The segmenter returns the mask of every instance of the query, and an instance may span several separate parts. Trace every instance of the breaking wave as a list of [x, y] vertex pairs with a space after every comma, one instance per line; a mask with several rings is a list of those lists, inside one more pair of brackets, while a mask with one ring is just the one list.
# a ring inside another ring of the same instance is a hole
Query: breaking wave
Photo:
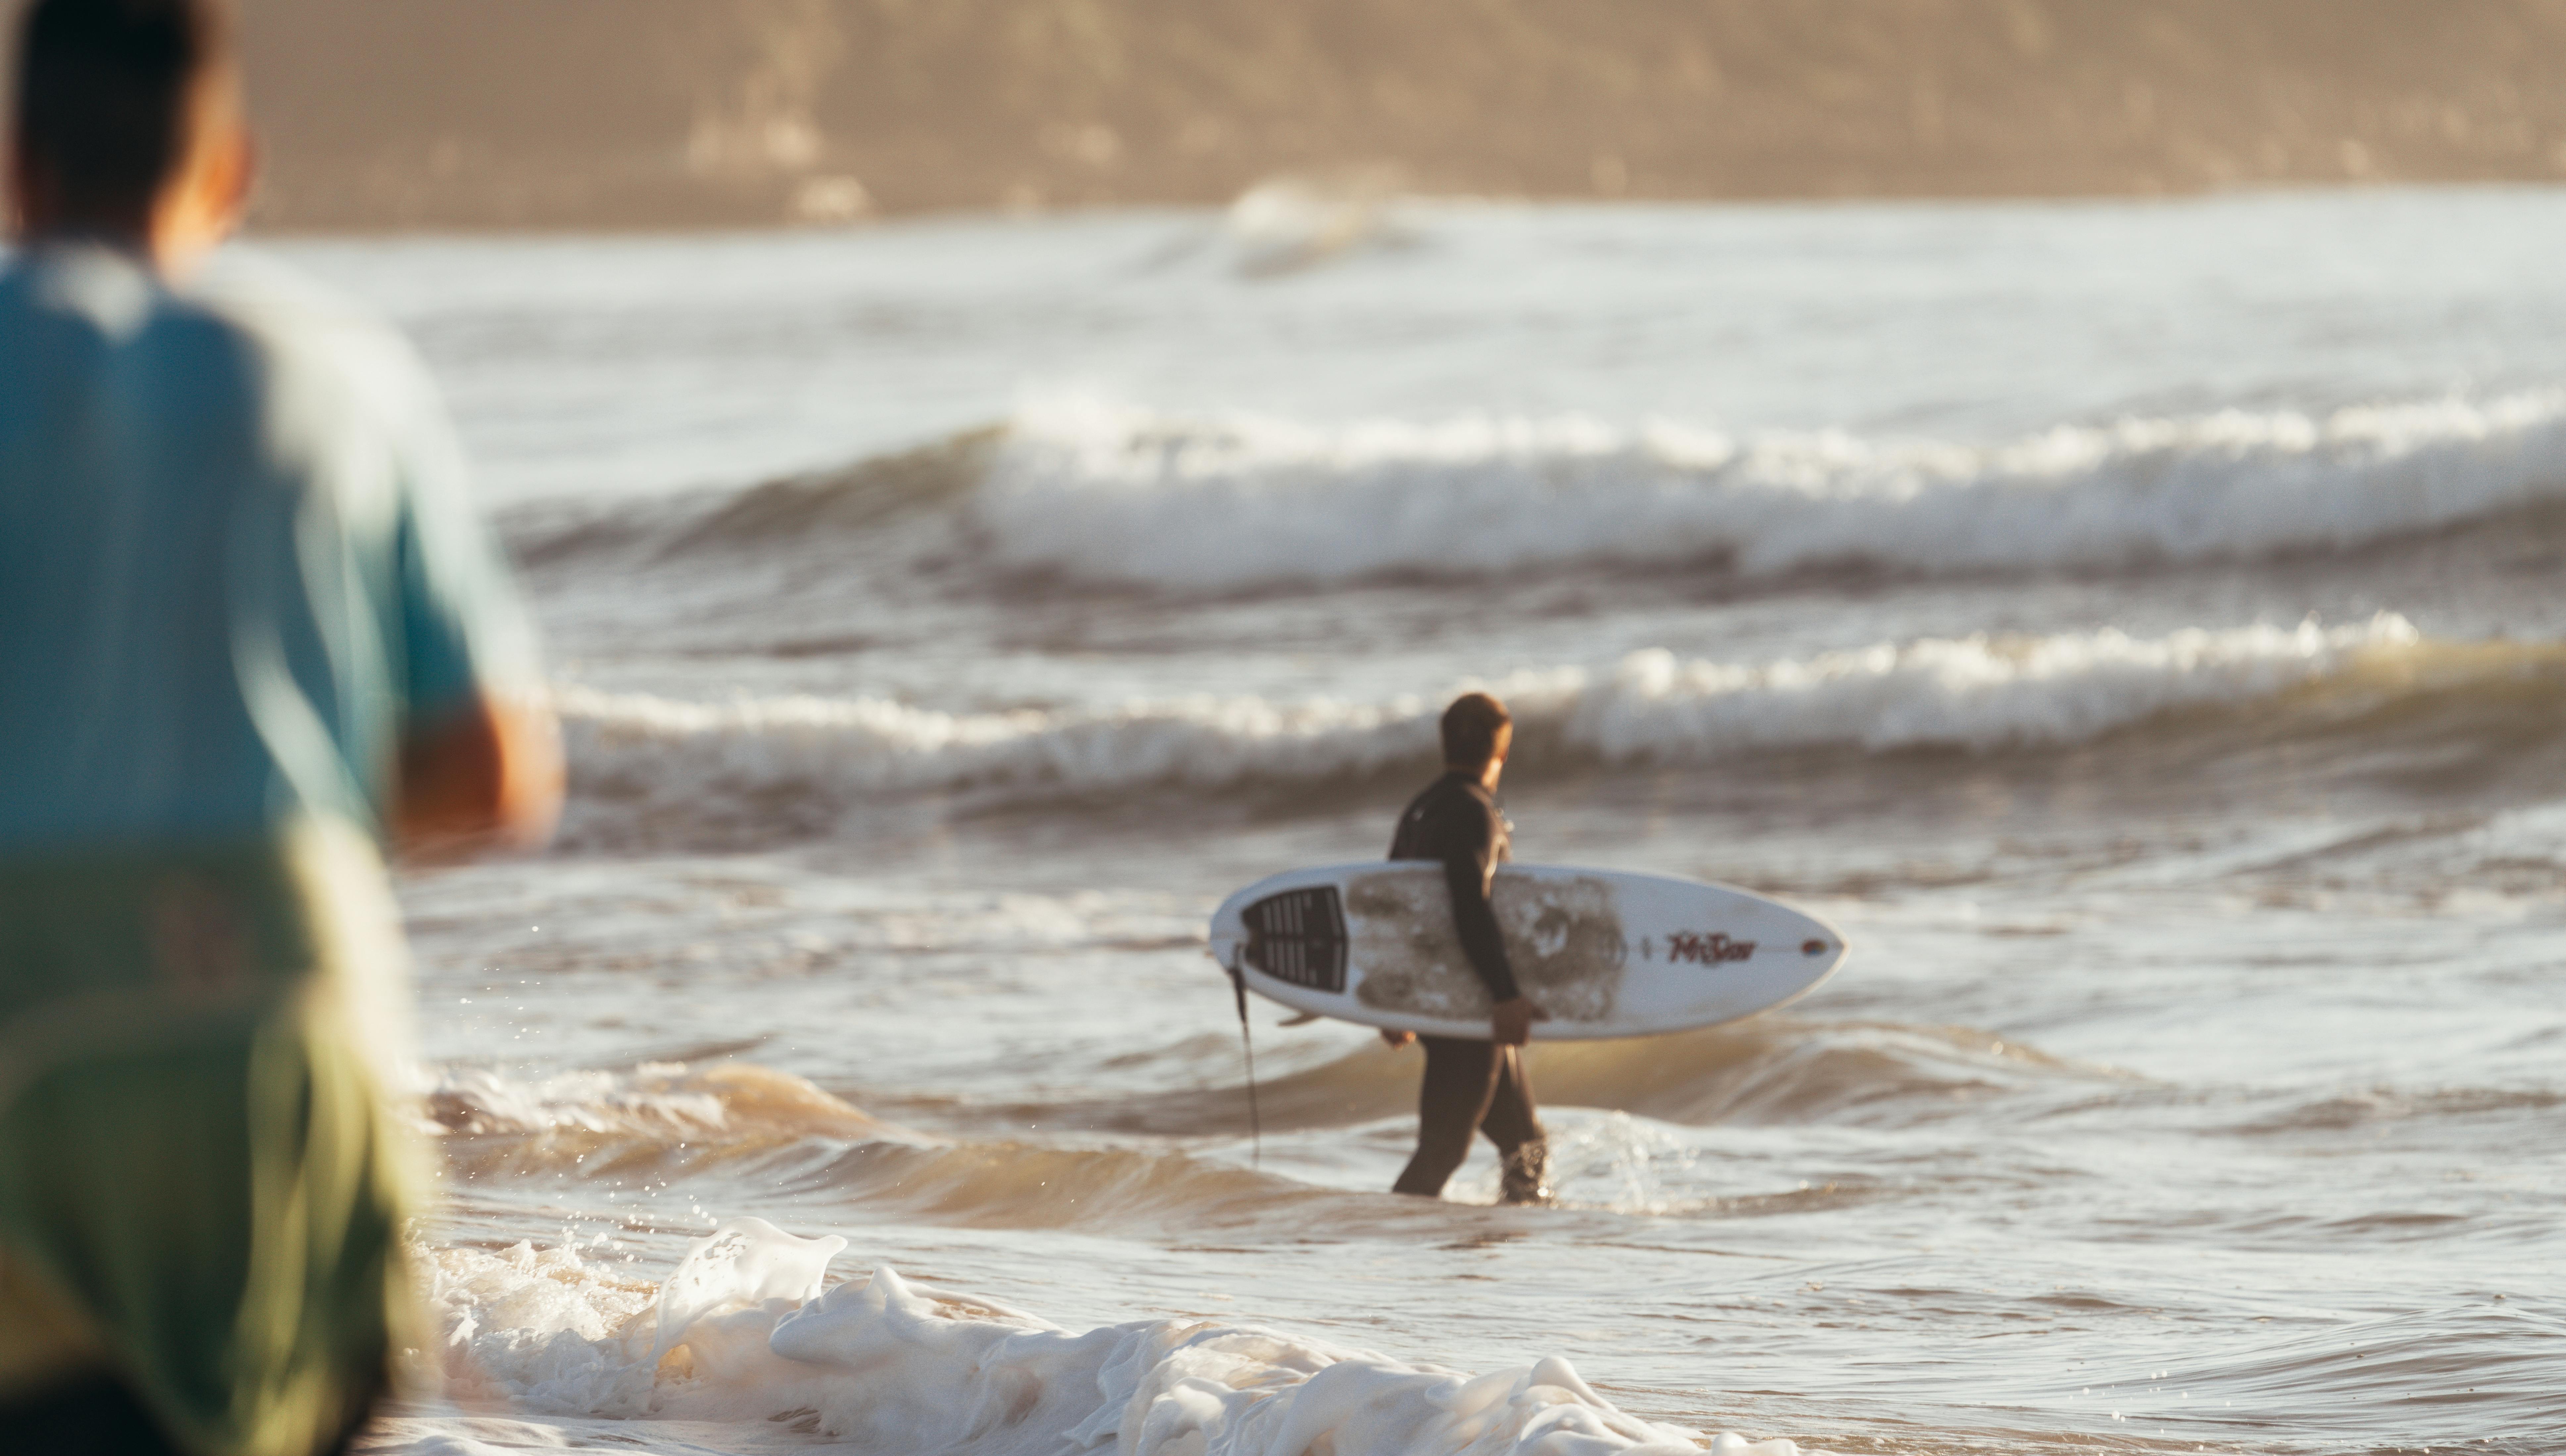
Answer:
[[1255, 415], [1179, 420], [1086, 399], [1028, 407], [987, 459], [970, 517], [1006, 566], [1083, 581], [1216, 592], [1390, 576], [1470, 577], [1590, 562], [1666, 567], [1717, 562], [1749, 576], [1852, 563], [1923, 573], [2120, 568], [2349, 549], [2566, 497], [2566, 391], [2542, 390], [2477, 401], [2460, 398], [2344, 408], [2325, 414], [2239, 410], [2059, 428], [1996, 446], [1873, 441], [1838, 432], [1740, 437], [1667, 422], [1627, 429], [1588, 418], [1464, 418], [1438, 424], [1385, 421], [1326, 428]]
[[1020, 1229], [1094, 1227], [1127, 1233], [1137, 1226], [1235, 1227], [1258, 1224], [1284, 1205], [1330, 1193], [1170, 1150], [1046, 1145], [1005, 1139], [939, 1142], [879, 1119], [793, 1075], [748, 1063], [646, 1065], [626, 1073], [587, 1070], [523, 1082], [483, 1068], [446, 1070], [426, 1103], [444, 1163], [461, 1181], [560, 1175], [618, 1184], [731, 1177], [766, 1198], [811, 1194], [958, 1226]]
[[[1342, 1456], [1693, 1456], [1696, 1433], [1625, 1414], [1558, 1357], [1475, 1377], [1253, 1326], [1189, 1317], [1141, 1321], [1074, 1333], [1003, 1305], [911, 1285], [887, 1266], [834, 1284], [828, 1270], [846, 1239], [797, 1237], [757, 1218], [733, 1218], [691, 1243], [681, 1263], [655, 1290], [593, 1247], [425, 1250], [430, 1300], [444, 1328], [427, 1371], [463, 1401], [538, 1416], [767, 1423], [877, 1451], [934, 1451], [971, 1456], [1114, 1450], [1134, 1456], [1226, 1456], [1327, 1450]], [[442, 1431], [433, 1416], [390, 1420], [376, 1449], [478, 1452], [483, 1444]], [[1709, 1440], [1711, 1456], [1799, 1456], [1790, 1440], [1755, 1442], [1724, 1433]], [[535, 1434], [523, 1420], [468, 1422], [484, 1435]]]
[[667, 1063], [642, 1065], [628, 1073], [589, 1070], [559, 1073], [528, 1083], [485, 1068], [444, 1068], [425, 1096], [425, 1113], [437, 1133], [526, 1137], [558, 1136], [738, 1138], [762, 1134], [899, 1137], [907, 1134], [798, 1077], [749, 1064], [721, 1063], [699, 1068]]
[[[1541, 1043], [1531, 1057], [1545, 1104], [1603, 1109], [1680, 1125], [1921, 1125], [1959, 1114], [1985, 1116], [1987, 1101], [2018, 1092], [2064, 1087], [2079, 1095], [2122, 1079], [2110, 1069], [2064, 1061], [1973, 1028], [1805, 1019], [1771, 1012], [1739, 1024], [1696, 1029], [1633, 1042]], [[1367, 1045], [1328, 1062], [1264, 1081], [1257, 1091], [1262, 1127], [1287, 1132], [1399, 1120], [1413, 1114], [1416, 1069], [1398, 1055]], [[1157, 1137], [1245, 1136], [1250, 1125], [1243, 1088], [1222, 1086], [1112, 1098], [995, 1109], [999, 1119], [1041, 1117], [1050, 1128]], [[1564, 1179], [1559, 1188], [1565, 1202], [1639, 1211]]]
[[[1490, 684], [1515, 711], [1519, 734], [1545, 757], [1625, 765], [1703, 762], [1758, 752], [2039, 749], [2081, 744], [2171, 712], [2245, 707], [2332, 683], [2364, 702], [2395, 696], [2429, 674], [2514, 678], [2554, 653], [2540, 647], [2426, 642], [2404, 618], [2385, 613], [2362, 625], [2191, 629], [2148, 639], [2108, 630], [2047, 636], [1926, 639], [1748, 665], [1681, 659], [1661, 649], [1632, 654], [1610, 669], [1526, 671]], [[720, 804], [758, 815], [808, 815], [874, 795], [976, 789], [1035, 795], [1359, 780], [1431, 755], [1437, 700], [1407, 696], [1376, 702], [1197, 697], [1131, 703], [1107, 710], [952, 713], [885, 700], [800, 696], [699, 703], [571, 687], [559, 691], [583, 813], [619, 807], [643, 816], [702, 816]]]
[[[752, 1064], [562, 1074], [524, 1083], [487, 1070], [447, 1070], [428, 1104], [444, 1163], [460, 1182], [552, 1176], [613, 1185], [688, 1182], [707, 1199], [726, 1187], [954, 1227], [1093, 1230], [1127, 1236], [1142, 1228], [1289, 1236], [1318, 1218], [1341, 1230], [1399, 1227], [1406, 1219], [1439, 1217], [1433, 1206], [1309, 1183], [1177, 1147], [1091, 1140], [1136, 1135], [1245, 1142], [1252, 1124], [1244, 1087], [1231, 1083], [1081, 1101], [981, 1107], [941, 1138], [880, 1120], [792, 1075]], [[1534, 1061], [1549, 1102], [1604, 1113], [1613, 1126], [1586, 1137], [1573, 1119], [1562, 1126], [1558, 1191], [1565, 1207], [1662, 1214], [1705, 1210], [1642, 1187], [1658, 1160], [1689, 1158], [1665, 1135], [1669, 1125], [1924, 1125], [2010, 1097], [2031, 1117], [2058, 1097], [2114, 1093], [2128, 1079], [1970, 1029], [1772, 1018], [1635, 1043], [1547, 1044]], [[1262, 1129], [1278, 1136], [1378, 1123], [1405, 1125], [1415, 1100], [1413, 1060], [1368, 1043], [1324, 1063], [1269, 1081], [1260, 1090]], [[1036, 1117], [1059, 1141], [1026, 1141], [1012, 1132]], [[1570, 1154], [1582, 1148], [1604, 1159], [1590, 1168]]]

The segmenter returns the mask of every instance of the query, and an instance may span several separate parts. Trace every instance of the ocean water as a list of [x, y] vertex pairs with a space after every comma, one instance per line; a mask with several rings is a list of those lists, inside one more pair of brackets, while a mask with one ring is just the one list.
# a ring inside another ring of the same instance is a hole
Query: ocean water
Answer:
[[[2366, 1451], [2566, 1449], [2566, 192], [2301, 193], [2143, 204], [1542, 208], [1444, 202], [943, 221], [760, 237], [278, 242], [266, 249], [376, 301], [415, 333], [447, 386], [545, 629], [574, 761], [565, 835], [540, 858], [405, 873], [423, 1015], [417, 1105], [449, 1194], [418, 1235], [439, 1329], [413, 1363], [447, 1392], [400, 1408], [367, 1449], [457, 1456], [524, 1449], [1376, 1456], [1398, 1453]], [[1432, 774], [1432, 714], [1460, 687], [1502, 692], [1522, 723], [1504, 794], [1524, 857], [1720, 878], [1786, 898], [1842, 926], [1856, 954], [1818, 994], [1755, 1021], [1651, 1041], [1536, 1049], [1562, 1206], [1500, 1209], [1484, 1146], [1439, 1204], [1385, 1194], [1411, 1140], [1417, 1054], [1257, 1008], [1262, 1140], [1251, 1139], [1237, 1025], [1200, 936], [1222, 894], [1273, 869], [1380, 853], [1404, 798]]]

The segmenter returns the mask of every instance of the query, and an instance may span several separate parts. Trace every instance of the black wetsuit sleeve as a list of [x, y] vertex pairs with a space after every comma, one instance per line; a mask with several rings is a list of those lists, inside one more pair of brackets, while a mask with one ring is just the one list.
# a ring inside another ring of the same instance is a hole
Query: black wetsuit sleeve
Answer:
[[1508, 964], [1499, 929], [1486, 893], [1497, 849], [1496, 828], [1486, 815], [1457, 816], [1440, 848], [1459, 940], [1472, 967], [1485, 984], [1494, 1002], [1510, 1001], [1520, 994]]

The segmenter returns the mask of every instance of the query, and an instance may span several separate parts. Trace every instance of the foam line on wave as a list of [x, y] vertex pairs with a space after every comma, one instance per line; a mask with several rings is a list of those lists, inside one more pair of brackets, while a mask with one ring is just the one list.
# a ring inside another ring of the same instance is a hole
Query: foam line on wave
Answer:
[[644, 1064], [627, 1073], [579, 1069], [524, 1082], [483, 1067], [443, 1067], [421, 1093], [421, 1110], [435, 1134], [524, 1138], [559, 1136], [690, 1141], [811, 1136], [913, 1141], [914, 1134], [864, 1111], [799, 1077], [747, 1063], [724, 1062], [698, 1068], [679, 1064]]
[[1007, 567], [1081, 580], [1202, 592], [1307, 585], [1398, 575], [1479, 576], [1603, 561], [1662, 567], [1718, 561], [1751, 576], [1850, 562], [1921, 573], [2116, 568], [2349, 549], [2566, 497], [2566, 389], [2369, 405], [2321, 413], [2237, 410], [2057, 428], [1996, 446], [1869, 440], [1838, 432], [1741, 437], [1666, 422], [1628, 429], [1581, 416], [1372, 422], [1325, 428], [1250, 414], [1186, 420], [1090, 400], [1051, 401], [1021, 410], [969, 508], [978, 532]]
[[[2111, 630], [2022, 638], [1925, 639], [1761, 663], [1688, 662], [1661, 649], [1633, 653], [1611, 668], [1525, 671], [1491, 684], [1515, 710], [1520, 731], [1560, 752], [1616, 764], [1707, 761], [1757, 751], [1954, 749], [1982, 752], [2078, 744], [2170, 711], [2242, 705], [2379, 664], [2413, 663], [2434, 650], [2402, 616], [2388, 613], [2355, 625], [2190, 629], [2146, 639]], [[903, 792], [990, 789], [1022, 793], [1078, 793], [1347, 780], [1411, 766], [1432, 753], [1436, 700], [1411, 696], [1377, 702], [1190, 697], [1079, 710], [952, 713], [878, 699], [748, 698], [708, 704], [567, 686], [558, 692], [581, 801], [701, 809], [710, 804], [756, 805]]]

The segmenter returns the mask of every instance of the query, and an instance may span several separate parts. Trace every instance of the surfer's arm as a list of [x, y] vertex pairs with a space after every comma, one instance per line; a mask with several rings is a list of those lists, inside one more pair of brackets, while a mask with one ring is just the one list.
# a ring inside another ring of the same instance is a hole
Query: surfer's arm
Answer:
[[1487, 895], [1489, 864], [1484, 857], [1490, 846], [1484, 843], [1476, 854], [1463, 849], [1443, 857], [1458, 937], [1472, 969], [1486, 985], [1493, 1003], [1505, 1003], [1521, 996], [1507, 961], [1502, 938]]
[[1507, 852], [1501, 823], [1492, 809], [1456, 827], [1458, 844], [1448, 844], [1443, 858], [1458, 934], [1473, 969], [1487, 986], [1491, 1000], [1491, 1039], [1497, 1046], [1525, 1046], [1533, 1022], [1547, 1020], [1549, 1014], [1522, 994], [1513, 977], [1487, 891], [1497, 862]]

